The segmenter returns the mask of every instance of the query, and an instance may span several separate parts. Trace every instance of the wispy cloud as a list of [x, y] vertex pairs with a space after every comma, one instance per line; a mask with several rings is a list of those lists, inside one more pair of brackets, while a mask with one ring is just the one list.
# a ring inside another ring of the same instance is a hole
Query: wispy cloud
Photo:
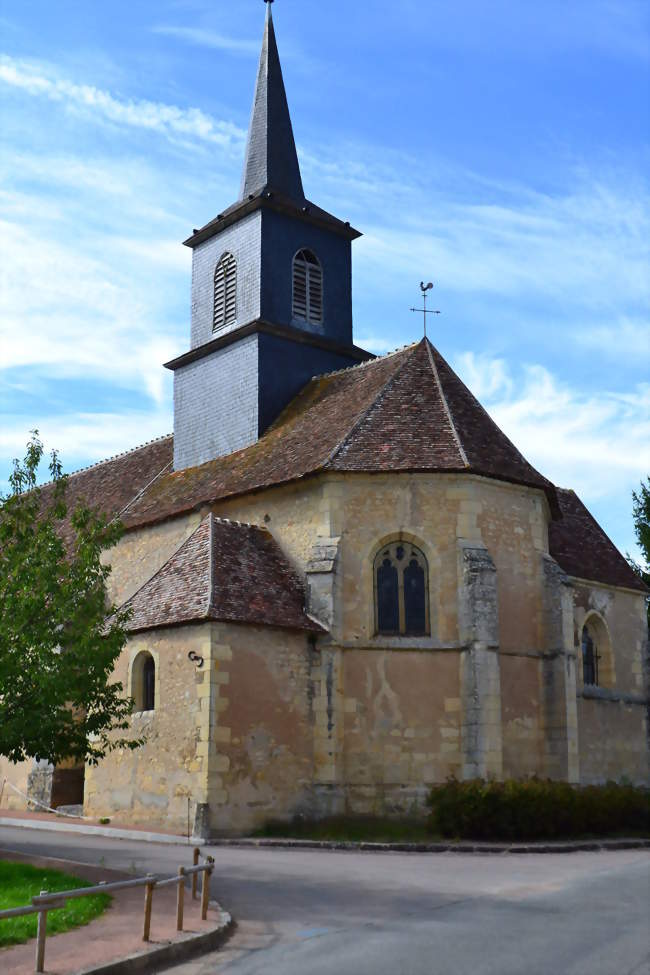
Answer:
[[[101, 413], [81, 412], [72, 416], [51, 416], [43, 419], [38, 425], [39, 435], [47, 450], [56, 449], [60, 454], [66, 472], [70, 473], [81, 460], [84, 465], [104, 460], [171, 432], [172, 426], [171, 412], [166, 410], [147, 412], [129, 412]], [[22, 457], [33, 421], [32, 417], [16, 415], [8, 422], [3, 422], [0, 432], [0, 454], [9, 457]]]
[[186, 42], [235, 54], [252, 55], [257, 55], [260, 47], [260, 40], [253, 40], [234, 38], [206, 28], [163, 25], [152, 27], [152, 32], [161, 35], [173, 37]]
[[559, 195], [526, 194], [508, 204], [431, 201], [430, 207], [436, 211], [435, 223], [423, 216], [402, 218], [395, 226], [370, 226], [360, 249], [373, 270], [391, 260], [395, 270], [411, 270], [415, 253], [422, 266], [435, 267], [446, 287], [466, 294], [473, 291], [510, 297], [542, 295], [555, 301], [568, 299], [584, 307], [613, 307], [619, 301], [649, 303], [650, 281], [647, 270], [650, 259], [650, 195], [647, 188], [628, 186], [614, 178], [607, 184], [584, 174], [576, 174], [573, 191]]
[[460, 375], [489, 411], [498, 424], [536, 467], [559, 486], [573, 488], [589, 503], [605, 497], [628, 497], [631, 489], [650, 469], [650, 383], [635, 384], [627, 393], [603, 390], [594, 395], [582, 392], [538, 364], [528, 364], [515, 371], [502, 359], [496, 359], [467, 352], [456, 357], [455, 365]]
[[232, 122], [215, 119], [197, 108], [178, 106], [145, 100], [122, 99], [107, 91], [88, 85], [80, 85], [66, 79], [58, 78], [51, 68], [43, 64], [20, 60], [4, 55], [0, 57], [0, 82], [34, 97], [64, 104], [68, 108], [84, 112], [90, 119], [147, 130], [173, 139], [190, 138], [224, 147], [239, 146], [245, 138], [245, 132]]

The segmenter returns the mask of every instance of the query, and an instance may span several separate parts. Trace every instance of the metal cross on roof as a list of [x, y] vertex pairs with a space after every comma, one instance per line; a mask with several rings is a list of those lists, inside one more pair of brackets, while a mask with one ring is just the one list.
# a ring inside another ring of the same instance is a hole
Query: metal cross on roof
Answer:
[[425, 285], [424, 282], [420, 282], [420, 287], [423, 298], [423, 308], [417, 308], [413, 307], [409, 310], [412, 312], [419, 312], [423, 313], [424, 332], [424, 336], [427, 337], [427, 315], [432, 314], [437, 315], [441, 314], [440, 310], [435, 310], [427, 309], [427, 301], [428, 291], [434, 288], [432, 281]]

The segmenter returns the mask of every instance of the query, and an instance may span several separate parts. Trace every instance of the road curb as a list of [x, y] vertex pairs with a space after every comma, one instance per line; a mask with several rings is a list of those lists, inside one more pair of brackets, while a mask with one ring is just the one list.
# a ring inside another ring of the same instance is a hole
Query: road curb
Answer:
[[430, 843], [390, 843], [306, 840], [285, 838], [219, 838], [211, 839], [191, 837], [189, 843], [184, 836], [124, 829], [115, 827], [89, 826], [82, 824], [60, 823], [37, 820], [14, 819], [10, 817], [0, 817], [0, 826], [71, 833], [107, 837], [115, 839], [184, 846], [257, 848], [278, 849], [302, 849], [364, 852], [504, 854], [508, 853], [539, 854], [610, 851], [636, 849], [650, 849], [650, 838], [644, 839], [625, 838], [607, 840], [525, 843], [438, 842]]
[[15, 819], [11, 817], [0, 817], [0, 826], [29, 829], [71, 833], [81, 833], [85, 835], [107, 837], [115, 839], [140, 841], [150, 843], [191, 846], [200, 846], [205, 845], [207, 841], [203, 838], [191, 837], [189, 841], [184, 836], [104, 826], [87, 826], [83, 824], [37, 820]]
[[539, 854], [610, 851], [636, 849], [650, 849], [650, 839], [631, 839], [569, 842], [561, 843], [519, 843], [511, 844], [459, 842], [455, 843], [385, 843], [276, 839], [218, 839], [206, 841], [208, 847], [227, 847], [281, 849], [303, 849], [363, 852], [438, 853], [517, 854]]
[[75, 973], [75, 975], [154, 975], [163, 968], [218, 949], [230, 938], [235, 929], [236, 925], [230, 914], [221, 910], [218, 905], [212, 903], [210, 907], [220, 910], [220, 919], [219, 926], [210, 932], [188, 936], [179, 941], [133, 954], [122, 959], [92, 968], [86, 968]]

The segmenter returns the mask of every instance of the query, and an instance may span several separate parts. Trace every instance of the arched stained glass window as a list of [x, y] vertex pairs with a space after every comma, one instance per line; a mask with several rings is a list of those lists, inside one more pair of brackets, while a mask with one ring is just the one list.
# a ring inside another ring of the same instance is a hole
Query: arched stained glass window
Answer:
[[323, 320], [323, 273], [320, 263], [314, 253], [304, 248], [296, 254], [293, 261], [293, 297], [292, 308], [294, 317], [312, 324], [321, 324]]
[[425, 570], [416, 558], [412, 558], [404, 571], [404, 593], [405, 633], [425, 633], [427, 629], [426, 622], [426, 603]]
[[217, 331], [235, 322], [237, 315], [237, 271], [236, 260], [232, 254], [226, 253], [221, 258], [216, 266], [214, 278], [214, 298], [213, 331]]
[[582, 652], [583, 674], [583, 683], [586, 685], [598, 685], [598, 663], [599, 659], [596, 646], [588, 627], [584, 626], [582, 632]]
[[428, 566], [423, 552], [414, 544], [404, 541], [396, 541], [380, 549], [375, 558], [374, 568], [375, 584], [375, 618], [376, 632], [381, 635], [397, 635], [420, 636], [427, 635], [430, 630], [428, 592]]
[[390, 558], [386, 556], [381, 563], [377, 570], [377, 628], [380, 633], [399, 633], [399, 586], [398, 573]]

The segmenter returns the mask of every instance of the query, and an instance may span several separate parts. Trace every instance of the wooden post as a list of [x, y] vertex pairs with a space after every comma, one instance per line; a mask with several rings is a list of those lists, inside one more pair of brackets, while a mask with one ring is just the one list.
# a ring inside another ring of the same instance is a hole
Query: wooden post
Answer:
[[150, 933], [152, 909], [152, 900], [155, 883], [156, 882], [146, 883], [145, 889], [144, 910], [144, 918], [143, 941], [147, 943], [150, 939]]
[[180, 879], [177, 885], [177, 931], [183, 931], [184, 904], [184, 899], [185, 885], [184, 880], [185, 870], [183, 866], [179, 866], [178, 873]]
[[209, 890], [210, 878], [212, 873], [214, 861], [213, 857], [207, 857], [206, 861], [209, 866], [203, 873], [201, 904], [201, 920], [207, 920], [207, 915], [209, 900]]
[[[197, 894], [198, 874], [194, 873], [192, 876], [192, 899], [195, 900], [197, 899]], [[200, 852], [200, 848], [194, 848], [193, 855], [193, 864], [195, 867], [199, 864]]]
[[[38, 916], [37, 934], [36, 957], [36, 973], [44, 973], [45, 949], [47, 922], [47, 910], [40, 910]], [[40, 896], [46, 895], [47, 891], [41, 889]]]

